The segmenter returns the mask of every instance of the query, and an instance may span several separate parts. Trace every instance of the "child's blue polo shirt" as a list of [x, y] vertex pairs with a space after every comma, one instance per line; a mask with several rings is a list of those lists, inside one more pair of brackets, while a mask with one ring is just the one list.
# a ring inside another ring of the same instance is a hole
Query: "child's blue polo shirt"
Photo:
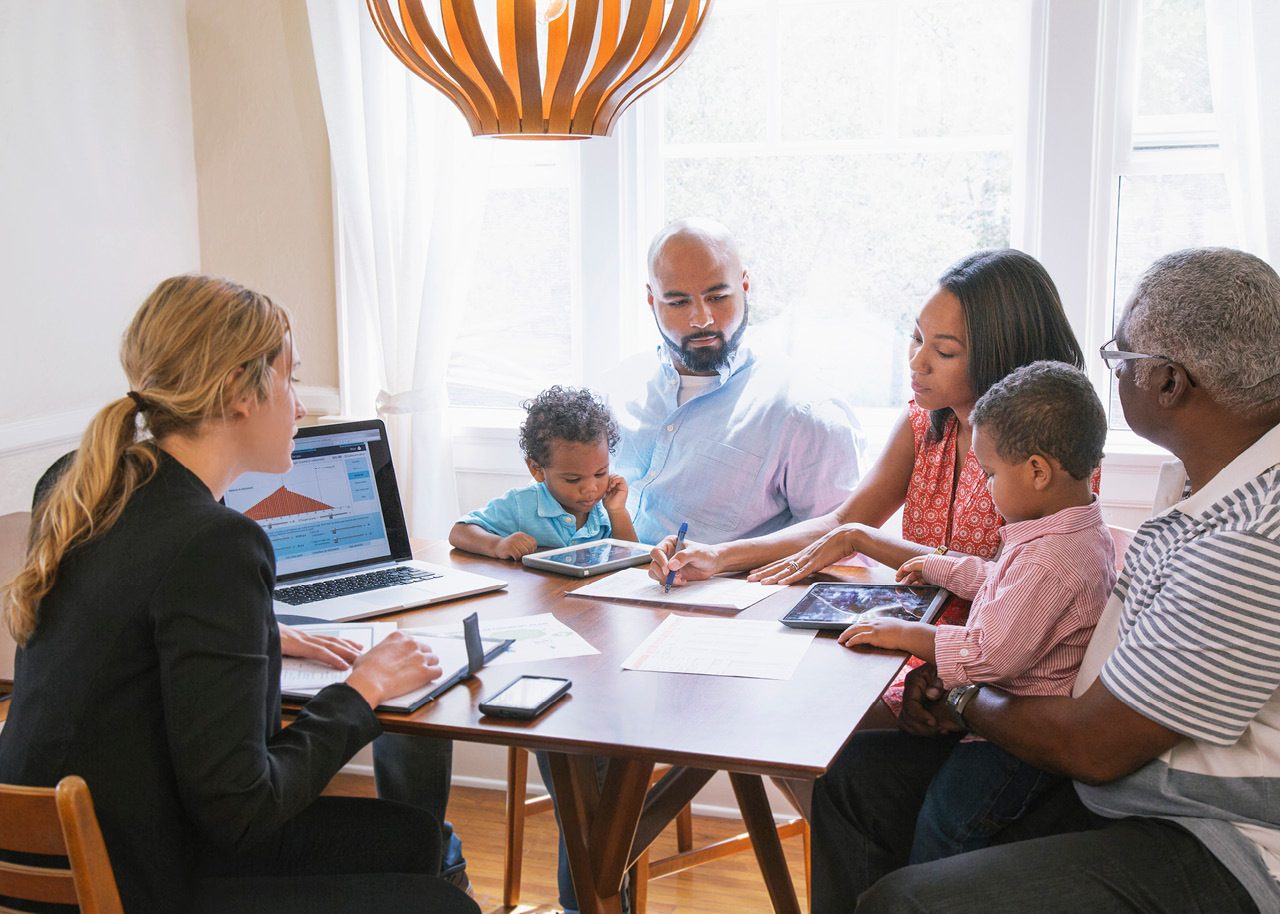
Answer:
[[582, 527], [577, 529], [574, 516], [559, 504], [543, 483], [534, 483], [526, 487], [514, 489], [492, 500], [481, 509], [468, 513], [459, 519], [459, 523], [476, 525], [493, 534], [504, 537], [517, 532], [523, 532], [533, 536], [541, 548], [547, 549], [589, 542], [610, 537], [612, 532], [611, 525], [602, 501], [593, 507]]

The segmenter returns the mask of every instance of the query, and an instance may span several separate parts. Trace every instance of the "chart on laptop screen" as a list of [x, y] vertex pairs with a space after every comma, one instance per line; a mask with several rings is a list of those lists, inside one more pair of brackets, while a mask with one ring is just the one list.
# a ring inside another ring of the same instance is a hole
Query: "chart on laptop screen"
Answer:
[[269, 536], [275, 550], [278, 574], [283, 575], [389, 555], [390, 548], [378, 496], [368, 438], [377, 432], [363, 432], [353, 435], [318, 437], [305, 440], [306, 447], [293, 452], [293, 468], [286, 474], [245, 473], [226, 493], [226, 504], [256, 520]]

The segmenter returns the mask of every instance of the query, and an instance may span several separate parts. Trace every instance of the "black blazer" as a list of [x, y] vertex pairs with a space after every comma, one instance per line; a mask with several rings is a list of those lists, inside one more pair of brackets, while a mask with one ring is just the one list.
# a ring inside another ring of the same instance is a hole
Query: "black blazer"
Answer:
[[270, 542], [255, 522], [216, 502], [205, 485], [177, 461], [162, 454], [156, 476], [133, 495], [119, 521], [103, 536], [65, 556], [53, 589], [41, 603], [37, 631], [18, 653], [12, 707], [0, 737], [0, 781], [46, 787], [68, 774], [81, 774], [90, 787], [126, 911], [184, 911], [194, 863], [203, 846], [230, 852], [250, 848], [309, 804], [355, 752], [381, 732], [375, 716], [358, 693], [344, 685], [330, 686], [307, 704], [293, 727], [280, 729], [279, 636], [272, 608], [275, 560]]

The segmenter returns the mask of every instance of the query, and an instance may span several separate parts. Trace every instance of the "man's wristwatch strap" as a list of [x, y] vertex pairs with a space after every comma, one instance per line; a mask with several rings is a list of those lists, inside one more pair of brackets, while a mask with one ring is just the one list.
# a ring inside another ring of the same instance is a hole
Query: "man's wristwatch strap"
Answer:
[[954, 723], [963, 728], [967, 729], [968, 725], [964, 718], [964, 711], [982, 686], [978, 684], [966, 684], [954, 687], [947, 694], [946, 704]]

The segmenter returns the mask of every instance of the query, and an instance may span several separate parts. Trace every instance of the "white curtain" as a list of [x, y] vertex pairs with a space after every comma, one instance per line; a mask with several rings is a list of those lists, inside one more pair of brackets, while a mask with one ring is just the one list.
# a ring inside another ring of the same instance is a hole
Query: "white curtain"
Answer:
[[1237, 222], [1237, 230], [1244, 247], [1275, 265], [1280, 259], [1280, 61], [1271, 48], [1276, 35], [1280, 33], [1280, 4], [1275, 0], [1206, 0], [1208, 51], [1214, 111], [1219, 127], [1228, 190]]
[[410, 532], [416, 536], [443, 537], [458, 514], [446, 381], [448, 363], [474, 260], [486, 189], [484, 184], [490, 141], [472, 139], [461, 115], [438, 91], [421, 81], [396, 60], [377, 34], [363, 4], [345, 0], [308, 0], [308, 13], [331, 154], [334, 198], [342, 412], [354, 418], [378, 414], [386, 421]]

